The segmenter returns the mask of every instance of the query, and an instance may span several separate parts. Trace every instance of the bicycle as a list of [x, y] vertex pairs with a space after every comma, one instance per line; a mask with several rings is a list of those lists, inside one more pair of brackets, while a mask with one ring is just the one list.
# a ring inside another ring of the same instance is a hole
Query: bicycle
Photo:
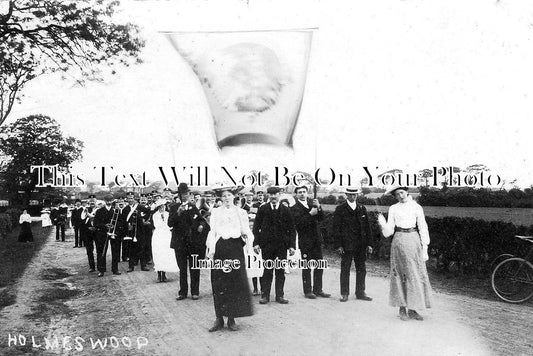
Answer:
[[[526, 301], [533, 296], [533, 265], [531, 262], [533, 255], [533, 244], [526, 256], [522, 258], [507, 254], [501, 255], [496, 258], [494, 262], [499, 262], [494, 268], [492, 272], [491, 279], [492, 287], [497, 296], [505, 302], [514, 303], [521, 303]], [[528, 242], [533, 243], [533, 236], [522, 236], [516, 235], [516, 237]]]

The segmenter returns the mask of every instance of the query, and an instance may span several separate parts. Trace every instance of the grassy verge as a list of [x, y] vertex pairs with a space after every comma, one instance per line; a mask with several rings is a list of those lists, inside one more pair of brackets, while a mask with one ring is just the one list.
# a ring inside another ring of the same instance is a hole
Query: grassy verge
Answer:
[[5, 239], [0, 239], [0, 271], [3, 271], [0, 274], [0, 310], [7, 306], [14, 304], [16, 300], [16, 295], [15, 284], [22, 275], [35, 254], [41, 249], [52, 230], [40, 227], [40, 222], [32, 223], [32, 229], [34, 240], [33, 242], [21, 243], [17, 241], [20, 229], [19, 227], [15, 228]]

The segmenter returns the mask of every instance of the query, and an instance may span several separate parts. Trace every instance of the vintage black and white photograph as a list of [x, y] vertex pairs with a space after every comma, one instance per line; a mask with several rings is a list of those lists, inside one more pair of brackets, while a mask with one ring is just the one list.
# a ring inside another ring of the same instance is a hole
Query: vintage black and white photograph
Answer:
[[422, 1], [418, 0], [352, 1], [338, 0], [0, 0], [0, 355], [529, 355], [533, 354], [533, 164], [531, 153], [533, 3], [523, 0]]

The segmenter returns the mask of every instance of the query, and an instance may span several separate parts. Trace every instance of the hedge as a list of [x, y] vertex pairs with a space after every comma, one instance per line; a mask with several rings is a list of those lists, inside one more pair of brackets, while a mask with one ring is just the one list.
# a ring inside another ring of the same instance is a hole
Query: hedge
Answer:
[[[450, 217], [440, 218], [426, 217], [431, 239], [429, 247], [430, 265], [438, 270], [469, 274], [484, 274], [489, 271], [491, 262], [500, 254], [507, 253], [524, 257], [530, 247], [530, 243], [519, 240], [515, 235], [533, 235], [533, 227], [516, 226], [510, 223], [495, 221], [487, 221], [469, 218]], [[388, 259], [390, 254], [390, 246], [391, 238], [385, 238], [381, 236], [380, 229], [377, 223], [377, 212], [368, 212], [374, 236], [374, 247], [373, 258]], [[324, 221], [319, 225], [327, 247], [333, 247], [333, 239], [331, 233], [331, 228], [333, 213], [327, 212]]]
[[5, 213], [0, 213], [0, 238], [6, 238], [8, 233], [12, 231], [13, 227], [13, 226], [10, 215], [9, 215]]

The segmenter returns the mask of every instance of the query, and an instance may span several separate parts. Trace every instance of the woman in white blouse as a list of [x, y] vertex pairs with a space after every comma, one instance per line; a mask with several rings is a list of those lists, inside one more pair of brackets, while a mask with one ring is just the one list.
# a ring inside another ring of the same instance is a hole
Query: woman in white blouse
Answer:
[[33, 240], [33, 236], [31, 228], [31, 217], [28, 213], [27, 210], [24, 210], [19, 219], [19, 223], [21, 226], [21, 228], [18, 240], [20, 242], [32, 242]]
[[[233, 318], [251, 316], [253, 312], [252, 302], [248, 282], [243, 247], [247, 246], [247, 251], [252, 251], [253, 236], [249, 226], [248, 217], [246, 211], [234, 205], [235, 194], [239, 189], [231, 186], [214, 190], [222, 199], [222, 206], [212, 210], [210, 220], [211, 229], [207, 238], [207, 246], [206, 255], [212, 262], [214, 267], [211, 271], [211, 279], [216, 320], [213, 326], [208, 330], [212, 332], [221, 329], [224, 324], [223, 316], [228, 317], [227, 326], [232, 331], [238, 330]], [[216, 263], [239, 260], [237, 264], [232, 264], [233, 268], [220, 269], [216, 267]]]
[[387, 237], [394, 234], [391, 246], [391, 271], [389, 305], [400, 308], [400, 319], [405, 320], [413, 319], [423, 320], [416, 310], [431, 308], [431, 290], [425, 262], [428, 258], [427, 247], [430, 241], [429, 234], [422, 207], [412, 199], [408, 192], [408, 187], [395, 187], [387, 192], [394, 196], [399, 202], [389, 207], [388, 221], [380, 214], [377, 219], [381, 226], [383, 235]]

